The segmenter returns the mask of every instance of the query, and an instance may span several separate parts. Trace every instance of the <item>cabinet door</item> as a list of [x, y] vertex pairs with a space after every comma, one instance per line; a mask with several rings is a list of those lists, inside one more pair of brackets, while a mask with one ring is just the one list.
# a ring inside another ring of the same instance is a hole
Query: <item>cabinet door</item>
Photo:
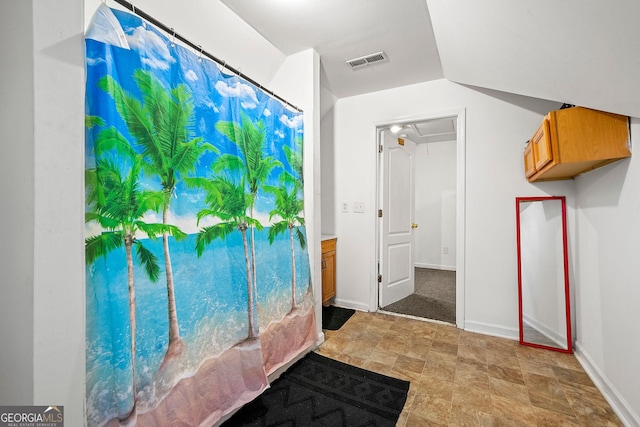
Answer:
[[549, 124], [549, 116], [546, 116], [545, 118], [531, 140], [533, 159], [535, 166], [535, 170], [539, 170], [553, 160]]
[[336, 295], [335, 277], [335, 265], [336, 251], [331, 251], [322, 254], [322, 300], [323, 304], [328, 302], [332, 298]]
[[532, 142], [530, 141], [527, 145], [524, 152], [524, 159], [525, 175], [527, 179], [532, 175], [536, 173], [537, 170], [535, 164], [532, 148]]

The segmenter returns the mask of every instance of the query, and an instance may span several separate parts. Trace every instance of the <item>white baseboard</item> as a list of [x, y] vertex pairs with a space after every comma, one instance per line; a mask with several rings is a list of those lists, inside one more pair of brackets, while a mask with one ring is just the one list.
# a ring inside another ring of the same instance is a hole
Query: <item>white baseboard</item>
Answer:
[[456, 266], [440, 265], [424, 263], [415, 262], [413, 267], [423, 268], [452, 271], [456, 271]]
[[628, 427], [636, 427], [640, 426], [640, 415], [634, 412], [628, 403], [617, 391], [607, 378], [605, 374], [601, 371], [579, 342], [575, 342], [575, 355], [585, 371], [610, 405], [623, 424]]
[[514, 340], [519, 340], [519, 328], [508, 328], [503, 326], [472, 321], [466, 320], [465, 319], [464, 328], [465, 331], [474, 332], [492, 336]]
[[324, 332], [319, 332], [318, 337], [316, 341], [315, 346], [316, 348], [320, 346], [320, 345], [324, 343], [326, 338]]
[[369, 305], [361, 302], [352, 301], [340, 299], [336, 298], [332, 305], [343, 308], [353, 309], [366, 312], [369, 312]]

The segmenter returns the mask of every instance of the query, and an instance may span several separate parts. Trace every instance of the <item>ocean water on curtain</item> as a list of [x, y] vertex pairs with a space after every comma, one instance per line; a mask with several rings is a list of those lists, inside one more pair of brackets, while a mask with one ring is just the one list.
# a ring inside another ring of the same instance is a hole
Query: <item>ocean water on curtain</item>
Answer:
[[[247, 333], [247, 298], [244, 254], [240, 233], [233, 233], [225, 241], [219, 240], [204, 253], [195, 269], [188, 263], [194, 256], [195, 234], [180, 242], [172, 241], [177, 307], [181, 334], [187, 345], [188, 356], [184, 360], [184, 376], [192, 374], [204, 360], [214, 357], [245, 338]], [[104, 260], [87, 267], [87, 286], [86, 303], [87, 335], [96, 338], [87, 341], [87, 385], [89, 417], [102, 417], [120, 402], [124, 413], [131, 398], [130, 377], [131, 373], [129, 345], [130, 340], [125, 257], [123, 251], [113, 251]], [[167, 300], [163, 282], [153, 283], [142, 273], [136, 273], [137, 329], [137, 369], [138, 387], [148, 400], [153, 401], [153, 376], [161, 362], [167, 347]], [[272, 321], [280, 319], [291, 309], [291, 270], [290, 243], [288, 239], [280, 239], [269, 245], [268, 228], [256, 233], [256, 249], [258, 276], [258, 303], [261, 317]], [[296, 244], [297, 282], [297, 299], [302, 301], [310, 279], [308, 256]], [[162, 257], [162, 240], [145, 242], [157, 256]], [[117, 395], [105, 392], [113, 387], [113, 377], [122, 379]], [[96, 425], [107, 420], [94, 419]], [[270, 304], [265, 301], [277, 301]]]

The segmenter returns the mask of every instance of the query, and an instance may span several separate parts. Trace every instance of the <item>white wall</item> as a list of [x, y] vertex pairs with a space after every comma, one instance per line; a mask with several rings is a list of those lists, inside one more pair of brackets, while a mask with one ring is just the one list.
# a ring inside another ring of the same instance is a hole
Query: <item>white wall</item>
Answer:
[[321, 108], [321, 140], [320, 144], [321, 186], [322, 199], [321, 202], [321, 229], [323, 234], [330, 235], [335, 235], [335, 205], [336, 207], [335, 194], [334, 157], [334, 106], [338, 99], [327, 89], [321, 86], [320, 98]]
[[0, 247], [0, 270], [2, 274], [1, 284], [3, 296], [0, 300], [0, 323], [6, 327], [0, 328], [0, 342], [4, 343], [0, 358], [0, 405], [27, 403], [33, 402], [33, 334], [34, 202], [34, 153], [35, 149], [33, 124], [34, 114], [33, 9], [32, 2], [20, 0], [0, 2], [0, 52], [5, 59], [0, 62], [0, 97], [4, 105], [0, 119], [0, 131], [2, 135], [2, 154], [0, 158], [0, 181], [5, 184], [0, 186], [0, 233], [3, 243]]
[[419, 225], [414, 234], [415, 267], [456, 270], [456, 141], [449, 141], [417, 144], [415, 160], [415, 222]]
[[[640, 322], [638, 317], [640, 297], [640, 229], [639, 225], [640, 205], [640, 158], [632, 157], [584, 174], [576, 179], [577, 229], [577, 247], [575, 260], [575, 279], [576, 351], [580, 359], [589, 369], [591, 374], [599, 377], [604, 390], [608, 392], [628, 425], [640, 425]], [[640, 119], [632, 119], [632, 142], [635, 147], [640, 146]]]
[[3, 218], [1, 231], [9, 253], [2, 253], [0, 268], [3, 272], [2, 329], [3, 354], [0, 369], [1, 383], [0, 404], [64, 405], [67, 425], [83, 425], [84, 365], [84, 289], [83, 196], [84, 64], [82, 44], [83, 4], [82, 0], [62, 0], [57, 2], [25, 1], [3, 2], [1, 17], [3, 36], [2, 94], [5, 105], [1, 125], [4, 144], [1, 167], [3, 180]]
[[524, 179], [522, 155], [525, 141], [529, 139], [547, 112], [558, 107], [558, 103], [485, 90], [476, 90], [443, 80], [438, 80], [339, 100], [335, 107], [335, 178], [336, 200], [365, 202], [365, 215], [336, 212], [336, 233], [340, 244], [337, 254], [337, 287], [336, 304], [371, 310], [376, 309], [371, 296], [376, 290], [375, 260], [376, 202], [376, 171], [377, 157], [375, 128], [377, 124], [389, 123], [395, 119], [417, 117], [466, 108], [466, 254], [464, 326], [469, 329], [513, 337], [517, 336], [518, 313], [517, 308], [517, 278], [515, 240], [515, 196], [553, 194], [569, 196], [573, 189], [573, 182], [556, 182], [533, 186]]
[[84, 132], [84, 52], [82, 47], [83, 11], [81, 0], [65, 0], [53, 2], [34, 1], [34, 75], [35, 207], [34, 226], [34, 403], [39, 404], [54, 404], [59, 401], [64, 402], [66, 420], [69, 425], [81, 424], [83, 419], [84, 373], [85, 360], [84, 343], [84, 240], [82, 234], [84, 230], [84, 155], [83, 150]]

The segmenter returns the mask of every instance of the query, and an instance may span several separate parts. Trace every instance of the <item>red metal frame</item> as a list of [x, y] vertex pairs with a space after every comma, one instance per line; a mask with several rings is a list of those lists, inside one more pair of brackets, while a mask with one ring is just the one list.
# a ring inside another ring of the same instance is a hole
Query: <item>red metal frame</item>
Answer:
[[[550, 350], [569, 354], [573, 353], [572, 326], [571, 318], [569, 278], [568, 259], [568, 245], [566, 215], [566, 200], [565, 196], [542, 196], [540, 197], [516, 197], [516, 224], [518, 275], [518, 299], [519, 321], [519, 341], [521, 345]], [[567, 349], [548, 346], [524, 341], [523, 328], [522, 295], [522, 277], [521, 254], [520, 215], [520, 202], [544, 201], [547, 200], [561, 200], [562, 223], [563, 255], [565, 302], [565, 306], [567, 334]]]

